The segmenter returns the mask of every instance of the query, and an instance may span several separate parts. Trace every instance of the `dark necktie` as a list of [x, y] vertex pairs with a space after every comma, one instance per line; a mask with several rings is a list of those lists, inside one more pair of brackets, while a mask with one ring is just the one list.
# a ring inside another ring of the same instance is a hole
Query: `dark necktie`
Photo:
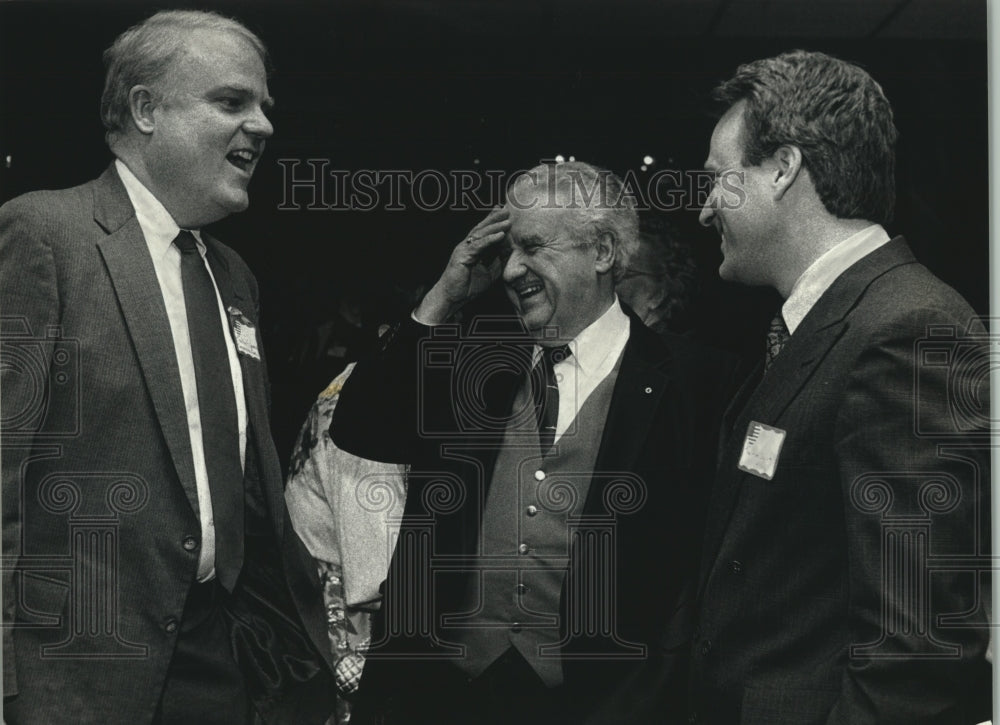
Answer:
[[183, 229], [174, 241], [181, 252], [181, 272], [189, 334], [195, 369], [204, 453], [212, 506], [215, 535], [215, 571], [219, 583], [229, 591], [233, 591], [243, 562], [244, 528], [244, 503], [243, 474], [240, 457], [237, 409], [229, 360], [219, 309], [217, 293], [193, 235]]
[[769, 368], [783, 347], [791, 337], [783, 317], [781, 310], [779, 310], [771, 321], [766, 340], [767, 345], [765, 363], [765, 371]]
[[559, 403], [559, 391], [554, 369], [555, 364], [568, 358], [571, 353], [567, 344], [555, 347], [542, 348], [541, 364], [537, 365], [532, 372], [533, 398], [539, 437], [540, 451], [544, 456], [553, 445], [558, 419]]

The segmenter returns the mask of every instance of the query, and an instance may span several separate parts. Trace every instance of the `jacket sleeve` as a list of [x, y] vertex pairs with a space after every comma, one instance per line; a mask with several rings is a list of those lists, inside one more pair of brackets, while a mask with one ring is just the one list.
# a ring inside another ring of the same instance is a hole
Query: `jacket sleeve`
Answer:
[[[989, 414], [977, 406], [988, 405], [988, 351], [984, 329], [945, 313], [918, 309], [877, 334], [877, 340], [859, 355], [839, 411], [834, 440], [844, 504], [848, 546], [850, 650], [839, 697], [827, 719], [828, 725], [857, 725], [863, 723], [975, 723], [989, 716], [989, 668], [984, 658], [988, 641], [987, 610], [989, 577], [976, 571], [976, 556], [989, 553]], [[927, 340], [933, 324], [958, 331], [956, 337]]]
[[16, 665], [13, 648], [15, 611], [18, 594], [15, 566], [22, 552], [23, 527], [20, 517], [25, 465], [30, 460], [39, 428], [43, 425], [54, 343], [48, 337], [59, 323], [59, 294], [53, 254], [47, 242], [46, 224], [40, 208], [21, 198], [0, 207], [0, 376], [0, 402], [3, 424], [0, 434], [2, 457], [3, 637], [3, 693], [6, 698], [18, 693]]
[[421, 439], [421, 422], [429, 411], [418, 395], [422, 369], [420, 357], [423, 347], [422, 342], [429, 334], [430, 329], [409, 318], [389, 329], [380, 340], [380, 350], [372, 357], [359, 361], [342, 389], [329, 432], [336, 446], [358, 457], [389, 463], [412, 463], [416, 458]]

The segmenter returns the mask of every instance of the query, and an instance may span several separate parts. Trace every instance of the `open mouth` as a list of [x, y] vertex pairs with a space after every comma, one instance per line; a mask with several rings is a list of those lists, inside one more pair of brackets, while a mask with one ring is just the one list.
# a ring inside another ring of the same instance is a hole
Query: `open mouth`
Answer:
[[252, 170], [257, 154], [251, 150], [245, 149], [239, 149], [229, 153], [226, 157], [227, 161], [241, 170], [248, 173]]
[[544, 287], [541, 283], [534, 282], [515, 287], [514, 291], [520, 300], [528, 299], [537, 295], [543, 291]]

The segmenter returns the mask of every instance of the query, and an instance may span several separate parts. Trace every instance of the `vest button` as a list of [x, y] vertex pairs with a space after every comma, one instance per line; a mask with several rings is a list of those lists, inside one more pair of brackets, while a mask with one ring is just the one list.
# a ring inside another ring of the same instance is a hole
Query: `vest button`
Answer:
[[526, 510], [527, 516], [535, 516], [538, 512], [538, 508], [534, 505], [529, 505]]
[[188, 536], [183, 540], [182, 545], [185, 550], [189, 552], [193, 551], [198, 548], [198, 543], [197, 539], [193, 536]]
[[525, 543], [521, 543], [518, 548], [518, 552], [522, 555], [526, 555], [529, 551], [529, 546]]
[[521, 632], [522, 628], [521, 624], [518, 622], [514, 622], [511, 627], [511, 632], [513, 633], [517, 633]]
[[541, 481], [545, 479], [546, 473], [540, 469], [535, 471], [534, 475], [535, 481]]
[[527, 589], [526, 585], [522, 584], [518, 584], [516, 587], [516, 593], [523, 596], [527, 591]]
[[740, 574], [743, 570], [743, 563], [737, 560], [734, 560], [729, 563], [729, 567], [730, 571], [734, 574]]
[[166, 632], [171, 634], [177, 631], [178, 623], [176, 619], [172, 617], [166, 619], [164, 624], [164, 628]]

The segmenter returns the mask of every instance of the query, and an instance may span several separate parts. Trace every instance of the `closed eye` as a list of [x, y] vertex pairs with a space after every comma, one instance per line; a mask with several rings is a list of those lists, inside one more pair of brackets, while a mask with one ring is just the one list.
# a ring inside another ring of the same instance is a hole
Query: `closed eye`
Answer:
[[234, 111], [240, 109], [243, 104], [243, 99], [235, 96], [226, 96], [219, 99], [219, 102], [225, 109]]

